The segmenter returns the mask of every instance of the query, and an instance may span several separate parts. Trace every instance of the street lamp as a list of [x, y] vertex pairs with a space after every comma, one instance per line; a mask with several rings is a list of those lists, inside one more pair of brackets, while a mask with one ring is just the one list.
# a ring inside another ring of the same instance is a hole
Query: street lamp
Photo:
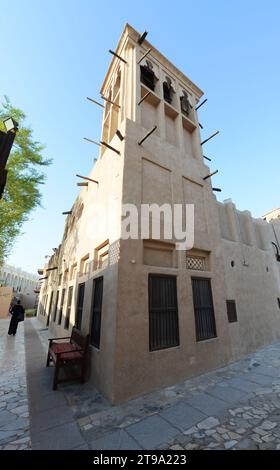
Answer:
[[11, 116], [3, 121], [6, 131], [7, 132], [0, 131], [0, 198], [1, 200], [6, 183], [8, 170], [5, 168], [16, 134], [18, 130], [18, 124]]
[[11, 116], [3, 121], [6, 131], [7, 132], [14, 131], [12, 132], [17, 132], [18, 128], [18, 124]]

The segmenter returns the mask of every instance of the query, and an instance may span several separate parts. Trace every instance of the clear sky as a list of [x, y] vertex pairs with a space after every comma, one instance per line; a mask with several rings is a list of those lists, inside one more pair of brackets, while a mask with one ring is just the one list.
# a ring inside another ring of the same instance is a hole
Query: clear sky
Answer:
[[24, 234], [18, 238], [8, 262], [34, 273], [45, 261], [44, 256], [52, 253], [52, 248], [60, 244], [64, 223], [63, 211], [70, 209], [78, 192], [76, 173], [85, 174], [89, 171], [97, 154], [98, 148], [83, 141], [83, 136], [99, 139], [102, 110], [86, 101], [85, 96], [98, 97], [101, 84], [111, 58], [108, 49], [115, 47], [126, 21], [140, 32], [149, 31], [148, 39], [156, 47], [204, 91], [209, 102], [200, 109], [200, 120], [204, 127], [202, 138], [219, 129], [222, 133], [204, 146], [206, 154], [212, 157], [211, 170], [219, 169], [219, 174], [212, 179], [214, 185], [224, 189], [218, 197], [221, 201], [231, 197], [240, 209], [248, 209], [257, 217], [280, 205], [279, 190], [279, 155], [280, 69], [279, 55], [280, 45], [280, 0], [201, 0], [197, 1], [179, 0], [168, 2], [161, 0], [122, 1], [66, 0], [0, 0], [0, 98], [8, 94], [14, 106], [24, 110], [33, 129], [35, 138], [46, 145], [45, 156], [53, 159], [53, 164], [47, 171], [47, 184], [42, 188], [43, 196], [42, 207], [35, 210], [23, 228]]

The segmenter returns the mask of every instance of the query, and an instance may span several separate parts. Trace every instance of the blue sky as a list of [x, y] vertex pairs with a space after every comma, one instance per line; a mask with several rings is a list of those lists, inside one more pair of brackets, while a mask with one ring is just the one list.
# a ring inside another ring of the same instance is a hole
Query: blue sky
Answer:
[[8, 4], [6, 0], [0, 0], [0, 98], [7, 94], [14, 105], [24, 110], [33, 129], [35, 138], [46, 145], [45, 156], [53, 159], [53, 164], [47, 171], [47, 183], [42, 189], [44, 206], [35, 210], [23, 228], [24, 234], [18, 238], [8, 262], [33, 272], [44, 263], [44, 256], [52, 253], [52, 247], [59, 245], [64, 225], [62, 211], [70, 209], [78, 192], [75, 174], [89, 172], [98, 149], [82, 140], [84, 136], [95, 138], [100, 137], [101, 110], [85, 100], [85, 96], [98, 97], [101, 84], [111, 58], [107, 51], [115, 47], [125, 23], [129, 23], [142, 33], [146, 28], [149, 32], [148, 40], [156, 47], [205, 92], [209, 102], [201, 108], [200, 120], [204, 126], [202, 138], [219, 129], [221, 134], [205, 145], [205, 153], [212, 157], [211, 170], [219, 169], [219, 174], [213, 178], [213, 184], [224, 189], [218, 197], [221, 201], [231, 197], [240, 209], [249, 209], [257, 217], [280, 205], [279, 190], [279, 128], [280, 94], [279, 82], [280, 66], [279, 58], [280, 40], [280, 2], [276, 0], [261, 1], [257, 0], [212, 0], [163, 2], [158, 0], [134, 2], [129, 1], [61, 0], [14, 0]]

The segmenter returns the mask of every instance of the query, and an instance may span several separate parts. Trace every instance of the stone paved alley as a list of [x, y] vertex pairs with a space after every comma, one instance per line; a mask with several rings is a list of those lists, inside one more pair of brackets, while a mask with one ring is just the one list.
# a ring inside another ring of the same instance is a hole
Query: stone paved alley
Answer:
[[0, 449], [140, 449], [173, 449], [177, 450], [206, 449], [280, 449], [280, 343], [276, 343], [244, 358], [238, 362], [184, 382], [144, 396], [118, 406], [113, 406], [89, 383], [82, 385], [73, 383], [60, 386], [56, 393], [51, 389], [53, 369], [45, 367], [48, 332], [36, 319], [27, 319], [18, 329], [16, 337], [7, 337], [8, 320], [0, 320]]

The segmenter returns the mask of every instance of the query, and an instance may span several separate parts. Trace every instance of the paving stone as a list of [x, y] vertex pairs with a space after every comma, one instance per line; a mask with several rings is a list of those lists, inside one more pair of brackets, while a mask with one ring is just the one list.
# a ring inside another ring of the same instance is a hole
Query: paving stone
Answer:
[[91, 421], [90, 417], [88, 416], [78, 419], [78, 424], [81, 426], [83, 426], [90, 423]]
[[28, 407], [27, 405], [23, 405], [18, 407], [10, 409], [11, 413], [13, 413], [19, 415], [26, 414], [24, 413], [28, 412]]
[[218, 414], [222, 411], [226, 409], [228, 405], [225, 401], [219, 399], [205, 393], [199, 393], [188, 399], [187, 404], [197, 409], [203, 413], [209, 416], [217, 415]]
[[253, 372], [249, 372], [248, 374], [244, 375], [244, 380], [245, 380], [256, 383], [261, 385], [265, 385], [272, 384], [272, 380], [271, 377]]
[[89, 446], [87, 444], [83, 444], [79, 446], [74, 448], [73, 450], [89, 450]]
[[230, 449], [236, 445], [237, 444], [237, 440], [233, 440], [225, 442], [224, 446], [226, 450], [227, 449]]
[[258, 367], [256, 371], [258, 373], [262, 373], [260, 374], [266, 375], [273, 378], [277, 378], [280, 376], [280, 372], [279, 368], [277, 368], [269, 366], [262, 366], [262, 365]]
[[244, 428], [237, 428], [236, 431], [238, 434], [244, 434], [246, 431], [246, 429]]
[[170, 449], [176, 451], [176, 450], [180, 450], [180, 451], [185, 449], [181, 446], [177, 444], [178, 445], [174, 445], [170, 447]]
[[264, 430], [259, 427], [257, 427], [253, 429], [254, 433], [261, 435], [259, 436], [263, 436], [267, 435], [268, 431]]
[[17, 450], [17, 447], [10, 444], [5, 446], [4, 445], [3, 450]]
[[262, 441], [259, 435], [257, 434], [253, 434], [250, 436], [255, 442], [260, 443], [262, 443]]
[[254, 382], [250, 382], [246, 380], [239, 378], [234, 378], [227, 381], [229, 385], [237, 389], [241, 390], [245, 392], [251, 392], [251, 393], [257, 390], [259, 386], [259, 385]]
[[263, 422], [260, 426], [262, 429], [266, 430], [270, 430], [276, 427], [277, 425], [277, 423], [269, 421], [270, 420], [267, 420]]
[[168, 408], [159, 414], [160, 416], [169, 422], [174, 426], [183, 431], [187, 429], [205, 418], [205, 414], [190, 406], [183, 403], [179, 403]]
[[206, 393], [225, 401], [229, 403], [234, 403], [244, 399], [246, 397], [246, 393], [243, 391], [241, 391], [232, 387], [226, 386], [217, 385], [213, 387], [209, 387], [206, 391]]
[[85, 442], [81, 435], [77, 424], [73, 422], [54, 427], [48, 430], [42, 431], [37, 433], [37, 435], [33, 437], [32, 442], [32, 450], [67, 450], [76, 448], [81, 445], [85, 444]]
[[269, 434], [266, 434], [268, 435], [262, 437], [262, 441], [266, 442], [270, 442], [275, 440], [275, 437], [273, 435]]
[[223, 440], [220, 434], [216, 433], [211, 436], [211, 437], [215, 439], [215, 441], [219, 442], [220, 443], [224, 442], [223, 441]]
[[135, 424], [128, 426], [126, 430], [140, 445], [144, 449], [156, 449], [159, 445], [163, 445], [167, 443], [178, 433], [178, 430], [162, 418], [159, 416], [154, 415], [143, 420]]
[[91, 442], [89, 445], [92, 450], [140, 450], [141, 448], [137, 442], [124, 430], [118, 430], [107, 434], [101, 438]]
[[60, 406], [67, 406], [66, 400], [63, 394], [59, 391], [50, 391], [48, 388], [43, 395], [43, 397], [35, 390], [32, 391], [32, 399], [30, 403], [30, 411], [35, 414], [41, 412]]
[[53, 427], [74, 421], [73, 414], [71, 410], [68, 406], [62, 406], [34, 414], [31, 417], [31, 435], [34, 436], [39, 432]]
[[91, 424], [86, 424], [86, 425], [82, 427], [83, 431], [87, 431], [93, 428], [93, 425]]
[[210, 430], [206, 430], [205, 433], [207, 436], [210, 436], [216, 433], [216, 430], [214, 429], [208, 429]]
[[185, 450], [194, 450], [198, 448], [199, 447], [198, 444], [192, 443], [190, 443], [185, 446]]
[[238, 440], [240, 439], [240, 435], [232, 431], [228, 431], [228, 433], [227, 433], [230, 439], [233, 440]]
[[212, 442], [208, 444], [206, 448], [207, 449], [214, 449], [218, 447], [219, 447], [219, 443], [215, 442]]
[[10, 441], [12, 438], [16, 438], [16, 433], [14, 431], [4, 430], [0, 430], [0, 444]]
[[210, 429], [219, 425], [220, 423], [218, 419], [214, 417], [209, 417], [207, 418], [199, 423], [198, 423], [197, 427], [200, 429]]

